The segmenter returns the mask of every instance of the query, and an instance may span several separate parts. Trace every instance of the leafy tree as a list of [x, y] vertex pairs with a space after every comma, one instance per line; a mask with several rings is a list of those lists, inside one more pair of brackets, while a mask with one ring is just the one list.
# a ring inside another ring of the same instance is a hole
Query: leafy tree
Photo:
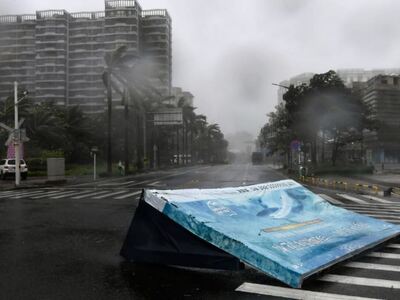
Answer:
[[337, 74], [334, 71], [330, 71], [322, 74], [316, 74], [310, 81], [309, 85], [304, 84], [296, 87], [290, 86], [288, 90], [284, 95], [284, 99], [286, 103], [285, 108], [288, 114], [288, 124], [295, 137], [311, 145], [311, 160], [315, 166], [317, 159], [317, 147], [319, 135], [323, 136], [323, 146], [327, 135], [333, 139], [332, 164], [336, 164], [337, 154], [340, 148], [351, 141], [359, 139], [363, 129], [370, 127], [369, 116], [369, 108], [364, 104], [359, 95], [346, 88], [344, 84]]
[[261, 130], [258, 138], [260, 142], [261, 146], [268, 148], [268, 154], [271, 155], [277, 153], [281, 155], [286, 155], [289, 164], [290, 158], [290, 142], [295, 139], [295, 135], [290, 127], [291, 121], [289, 117], [288, 113], [283, 103], [275, 107], [275, 111], [268, 114], [268, 121]]

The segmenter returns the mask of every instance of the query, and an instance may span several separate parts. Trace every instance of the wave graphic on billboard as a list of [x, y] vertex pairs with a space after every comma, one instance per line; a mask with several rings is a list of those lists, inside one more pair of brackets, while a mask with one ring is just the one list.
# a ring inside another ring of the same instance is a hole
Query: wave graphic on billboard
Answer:
[[257, 269], [293, 287], [301, 287], [304, 279], [319, 271], [377, 245], [400, 234], [400, 226], [385, 222], [349, 211], [332, 205], [293, 180], [285, 180], [275, 182], [235, 188], [175, 190], [146, 190], [144, 201], [195, 235], [234, 256]]

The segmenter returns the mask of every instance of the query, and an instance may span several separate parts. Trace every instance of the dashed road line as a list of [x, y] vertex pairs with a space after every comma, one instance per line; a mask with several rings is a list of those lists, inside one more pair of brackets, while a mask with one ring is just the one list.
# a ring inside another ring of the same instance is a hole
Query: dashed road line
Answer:
[[387, 219], [400, 220], [400, 216], [394, 216], [378, 214], [372, 213], [362, 212], [360, 213], [371, 217], [378, 218]]
[[13, 194], [7, 195], [7, 197], [13, 198], [28, 197], [37, 195], [45, 193], [45, 192], [41, 190], [39, 191], [35, 190], [37, 191], [32, 191], [26, 192], [28, 191], [22, 192], [17, 192]]
[[99, 196], [93, 197], [93, 199], [102, 199], [112, 196], [118, 195], [123, 193], [127, 193], [129, 191], [125, 190], [124, 191], [120, 191], [114, 192]]
[[77, 196], [71, 197], [73, 199], [77, 200], [85, 198], [94, 196], [105, 193], [109, 192], [108, 190], [104, 190], [102, 191], [98, 191], [87, 194], [85, 194]]
[[361, 204], [367, 204], [369, 203], [365, 201], [355, 197], [351, 196], [347, 194], [336, 194], [339, 196], [345, 199]]
[[28, 195], [35, 195], [46, 192], [47, 191], [39, 190], [28, 190], [30, 191], [24, 190], [26, 191], [14, 191], [6, 194], [2, 194], [0, 197], [0, 198], [15, 197], [23, 196]]
[[46, 197], [52, 196], [63, 192], [62, 190], [56, 190], [58, 191], [54, 191], [42, 192], [44, 193], [38, 196], [30, 197], [28, 198], [35, 199], [40, 199]]
[[375, 270], [387, 271], [396, 272], [400, 272], [400, 266], [395, 265], [377, 264], [372, 263], [356, 262], [350, 262], [346, 264], [343, 266], [347, 267], [364, 269]]
[[108, 183], [97, 185], [101, 187], [106, 187], [123, 186], [130, 185], [136, 182], [137, 181], [128, 181], [126, 182], [121, 182], [123, 183], [118, 182]]
[[369, 253], [365, 256], [379, 258], [396, 259], [400, 259], [400, 254], [393, 253], [377, 252], [371, 252], [373, 253]]
[[141, 191], [135, 191], [137, 192], [130, 193], [122, 196], [116, 197], [113, 199], [119, 200], [127, 198], [131, 196], [135, 196], [140, 194], [143, 192]]
[[336, 294], [319, 292], [282, 287], [270, 285], [255, 284], [253, 283], [245, 282], [237, 288], [236, 287], [236, 291], [263, 295], [270, 296], [287, 298], [292, 299], [302, 299], [325, 300], [357, 300], [374, 299], [372, 298], [368, 298], [352, 296]]
[[320, 197], [329, 202], [333, 204], [337, 204], [342, 205], [343, 203], [325, 194], [318, 194]]
[[84, 193], [88, 193], [92, 191], [93, 190], [82, 190], [78, 191], [74, 190], [76, 191], [71, 191], [59, 194], [56, 196], [49, 197], [52, 199], [59, 199], [66, 198], [70, 196], [77, 195]]
[[361, 195], [361, 196], [370, 200], [372, 200], [382, 203], [392, 203], [394, 202], [390, 201], [380, 198], [370, 195]]
[[387, 245], [387, 247], [391, 248], [400, 249], [400, 244], [393, 244], [395, 243]]
[[349, 276], [344, 275], [340, 275], [328, 274], [329, 275], [325, 275], [318, 279], [318, 280], [323, 281], [346, 284], [366, 286], [375, 287], [396, 289], [400, 289], [400, 281], [389, 280], [381, 279], [369, 278]]

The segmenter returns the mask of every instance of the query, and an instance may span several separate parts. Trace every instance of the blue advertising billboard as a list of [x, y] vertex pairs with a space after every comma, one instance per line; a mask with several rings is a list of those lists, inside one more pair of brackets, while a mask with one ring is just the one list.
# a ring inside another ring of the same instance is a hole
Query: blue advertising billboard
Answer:
[[146, 190], [144, 201], [195, 235], [212, 244], [259, 270], [293, 287], [301, 287], [304, 279], [321, 270], [392, 238], [400, 234], [400, 226], [381, 221], [334, 206], [293, 180], [285, 180], [268, 183], [234, 188], [171, 190]]

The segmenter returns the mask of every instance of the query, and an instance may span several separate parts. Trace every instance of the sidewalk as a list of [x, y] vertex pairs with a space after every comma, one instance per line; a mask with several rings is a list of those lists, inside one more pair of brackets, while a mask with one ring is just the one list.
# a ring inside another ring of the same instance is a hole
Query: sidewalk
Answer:
[[[24, 189], [29, 188], [44, 187], [59, 186], [66, 184], [83, 183], [93, 181], [93, 177], [90, 175], [83, 176], [66, 176], [64, 181], [54, 182], [49, 182], [47, 177], [32, 177], [25, 180], [21, 180], [21, 184], [18, 188]], [[0, 180], [0, 191], [5, 190], [18, 189], [15, 186], [15, 178], [9, 178], [5, 180]]]

